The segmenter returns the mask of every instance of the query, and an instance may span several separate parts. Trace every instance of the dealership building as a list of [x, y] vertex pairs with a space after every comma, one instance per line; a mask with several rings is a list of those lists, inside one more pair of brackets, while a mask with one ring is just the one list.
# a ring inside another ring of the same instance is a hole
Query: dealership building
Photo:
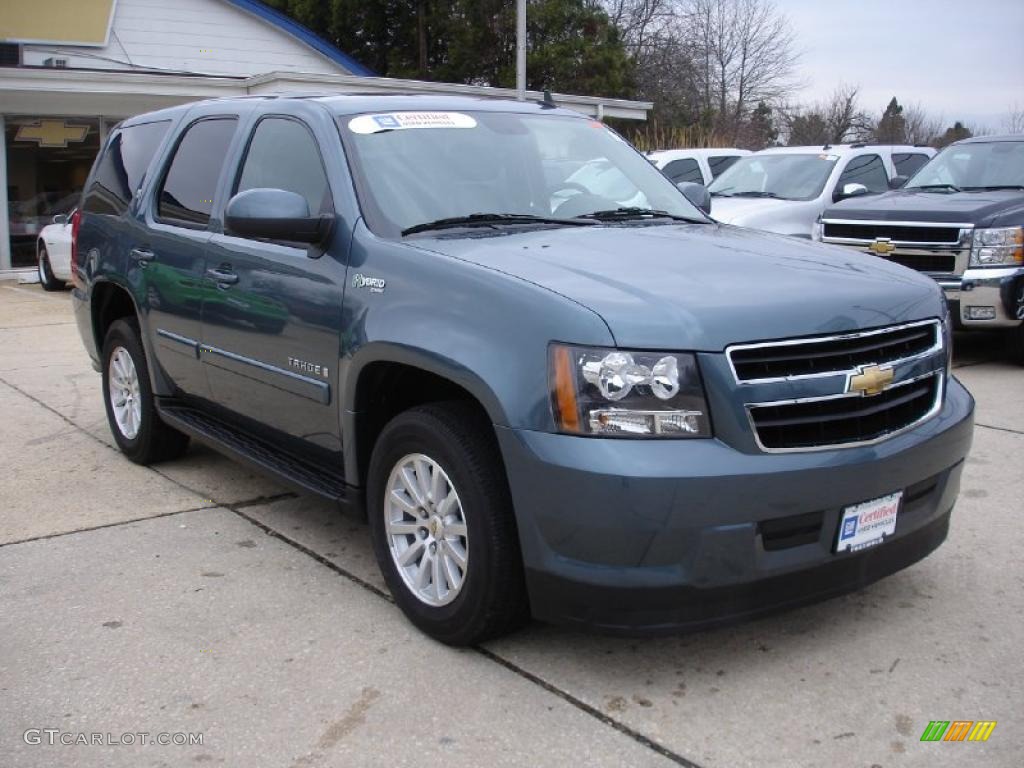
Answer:
[[[258, 0], [0, 0], [0, 276], [17, 274], [19, 269], [34, 266], [37, 234], [56, 215], [74, 208], [93, 160], [112, 125], [131, 115], [199, 99], [248, 95], [308, 92], [439, 92], [514, 98], [512, 90], [484, 87], [381, 78], [326, 41]], [[557, 103], [599, 118], [645, 119], [650, 103], [555, 93]]]

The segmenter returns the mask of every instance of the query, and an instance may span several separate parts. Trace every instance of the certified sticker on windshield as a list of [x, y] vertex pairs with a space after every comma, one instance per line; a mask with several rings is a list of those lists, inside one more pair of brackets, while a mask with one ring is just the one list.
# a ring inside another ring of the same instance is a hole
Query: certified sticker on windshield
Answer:
[[456, 112], [393, 112], [387, 113], [362, 115], [352, 118], [347, 126], [355, 134], [371, 134], [395, 130], [442, 128], [475, 128], [478, 124], [472, 116]]

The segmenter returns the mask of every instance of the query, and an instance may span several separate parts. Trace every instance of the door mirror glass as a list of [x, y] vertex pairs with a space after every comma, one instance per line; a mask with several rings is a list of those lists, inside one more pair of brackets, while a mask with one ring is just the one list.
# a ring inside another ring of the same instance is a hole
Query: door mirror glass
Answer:
[[865, 195], [870, 193], [869, 189], [864, 185], [859, 183], [851, 182], [842, 185], [834, 197], [836, 201], [858, 196]]
[[712, 202], [710, 194], [708, 190], [704, 185], [692, 182], [680, 182], [676, 185], [689, 202], [706, 214], [710, 215]]
[[334, 217], [327, 215], [311, 215], [306, 198], [295, 192], [272, 188], [255, 188], [236, 194], [228, 203], [225, 214], [225, 224], [230, 233], [244, 237], [307, 243], [319, 243], [325, 238]]

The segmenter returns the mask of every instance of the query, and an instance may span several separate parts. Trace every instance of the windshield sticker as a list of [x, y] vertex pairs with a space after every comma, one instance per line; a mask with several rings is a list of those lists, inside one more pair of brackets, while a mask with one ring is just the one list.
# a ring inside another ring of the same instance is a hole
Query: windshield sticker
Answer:
[[834, 162], [838, 160], [839, 156], [835, 154], [821, 154], [817, 157], [820, 159]]
[[352, 118], [347, 126], [355, 134], [371, 134], [395, 130], [433, 128], [476, 128], [477, 122], [470, 115], [454, 112], [395, 112], [391, 113], [362, 115]]

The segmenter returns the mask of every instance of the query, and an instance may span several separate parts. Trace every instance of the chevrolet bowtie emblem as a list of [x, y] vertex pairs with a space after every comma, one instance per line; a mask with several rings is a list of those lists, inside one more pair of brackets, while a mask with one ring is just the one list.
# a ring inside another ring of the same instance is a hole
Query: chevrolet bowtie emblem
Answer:
[[896, 246], [887, 238], [877, 238], [874, 242], [869, 245], [868, 249], [878, 255], [884, 255], [890, 253], [895, 250]]
[[858, 392], [863, 396], [872, 396], [880, 394], [890, 385], [894, 378], [894, 372], [892, 368], [886, 368], [876, 365], [868, 365], [860, 368], [858, 373], [850, 376], [848, 381], [847, 392]]

